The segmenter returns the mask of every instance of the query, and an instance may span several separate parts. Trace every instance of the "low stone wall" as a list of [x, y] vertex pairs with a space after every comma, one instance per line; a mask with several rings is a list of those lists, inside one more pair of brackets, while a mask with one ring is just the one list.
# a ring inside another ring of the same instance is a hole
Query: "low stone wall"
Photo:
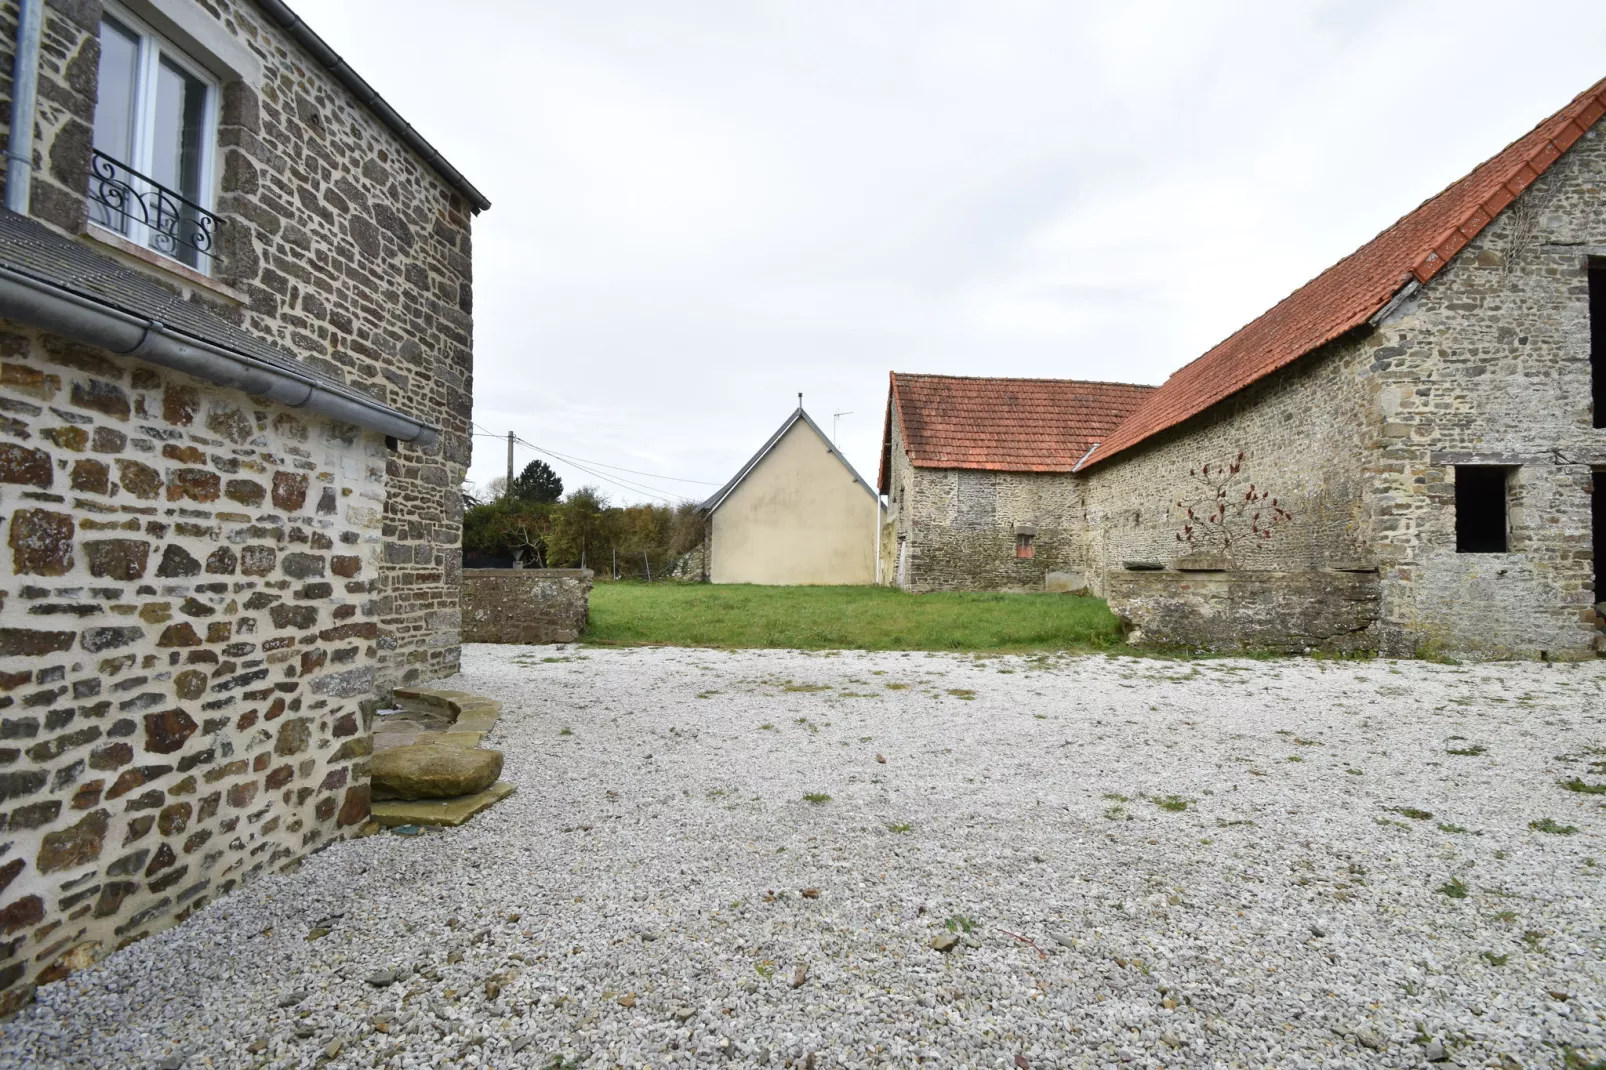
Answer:
[[463, 572], [462, 603], [462, 641], [473, 643], [544, 644], [575, 641], [582, 633], [588, 621], [588, 598], [594, 574], [590, 569], [471, 569]]
[[1135, 644], [1184, 646], [1222, 652], [1243, 650], [1359, 652], [1376, 651], [1381, 582], [1376, 572], [1313, 570], [1288, 572], [1224, 571], [1121, 571], [1109, 575], [1107, 596], [1111, 610], [1133, 629], [1129, 639]]

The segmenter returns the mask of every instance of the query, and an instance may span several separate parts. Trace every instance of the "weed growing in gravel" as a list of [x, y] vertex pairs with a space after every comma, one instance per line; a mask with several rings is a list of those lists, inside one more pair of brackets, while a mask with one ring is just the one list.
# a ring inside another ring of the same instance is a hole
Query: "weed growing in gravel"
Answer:
[[1291, 755], [1286, 758], [1287, 762], [1299, 763], [1304, 761], [1303, 757], [1296, 755]]
[[1571, 835], [1578, 831], [1577, 826], [1561, 825], [1548, 816], [1541, 819], [1530, 822], [1528, 827], [1534, 831], [1551, 834], [1562, 835]]
[[771, 960], [761, 960], [755, 964], [755, 970], [761, 978], [767, 981], [773, 978], [776, 971], [775, 963]]
[[1606, 1070], [1606, 1058], [1594, 1061], [1588, 1061], [1587, 1057], [1569, 1046], [1564, 1048], [1564, 1070]]
[[1498, 967], [1506, 965], [1509, 959], [1509, 954], [1497, 954], [1491, 951], [1485, 950], [1480, 953], [1480, 957], [1484, 959], [1489, 965]]
[[1386, 811], [1393, 812], [1414, 820], [1429, 820], [1434, 816], [1432, 812], [1412, 807], [1384, 807]]
[[1471, 746], [1463, 748], [1448, 748], [1447, 753], [1453, 756], [1481, 756], [1487, 752], [1487, 748], [1480, 744], [1475, 744]]
[[898, 834], [909, 833], [913, 828], [912, 824], [905, 823], [893, 823], [886, 826], [890, 832]]
[[1324, 745], [1321, 741], [1304, 739], [1296, 736], [1293, 741], [1296, 745], [1307, 746], [1320, 746]]
[[961, 932], [967, 935], [979, 927], [979, 923], [973, 919], [963, 915], [952, 915], [946, 919], [944, 924], [946, 929], [951, 932]]
[[1523, 933], [1521, 939], [1530, 952], [1542, 954], [1544, 950], [1542, 942], [1545, 934], [1537, 930], [1529, 929]]
[[799, 693], [812, 693], [832, 690], [830, 685], [818, 684], [800, 684], [793, 681], [787, 681], [781, 688], [782, 692]]
[[819, 730], [818, 726], [812, 722], [808, 717], [800, 717], [793, 722], [806, 728], [812, 733], [817, 734]]
[[908, 690], [911, 685], [907, 683], [894, 682], [890, 682], [885, 685], [886, 689], [895, 691]]
[[1129, 798], [1119, 793], [1111, 792], [1107, 792], [1102, 795], [1104, 799], [1119, 803], [1125, 803], [1130, 801]]
[[723, 693], [718, 690], [709, 690], [697, 693], [695, 697], [699, 699], [708, 699]]
[[975, 700], [976, 695], [976, 691], [968, 689], [960, 689], [956, 688], [947, 690], [947, 694], [956, 698], [967, 701]]
[[1421, 994], [1423, 990], [1421, 984], [1413, 980], [1408, 979], [1397, 983], [1398, 986], [1406, 996], [1416, 996]]
[[1606, 783], [1596, 784], [1590, 784], [1577, 777], [1558, 781], [1558, 785], [1568, 791], [1585, 794], [1598, 795], [1606, 795]]
[[1350, 775], [1359, 776], [1364, 775], [1363, 770], [1356, 768], [1346, 768], [1345, 772]]
[[830, 801], [832, 797], [829, 794], [821, 792], [810, 792], [803, 795], [804, 800], [812, 804], [819, 805]]
[[1507, 924], [1511, 924], [1515, 922], [1518, 916], [1515, 911], [1505, 910], [1496, 913], [1493, 917], [1497, 920]]
[[776, 731], [775, 725], [772, 723], [764, 723], [759, 726], [759, 730], [770, 731]]
[[1188, 802], [1179, 796], [1173, 794], [1162, 798], [1151, 798], [1152, 802], [1163, 810], [1174, 812], [1180, 812], [1186, 810]]
[[1437, 890], [1448, 898], [1457, 899], [1465, 899], [1469, 894], [1469, 887], [1457, 877], [1453, 877], [1450, 881], [1440, 886]]
[[1439, 823], [1436, 827], [1442, 832], [1454, 834], [1460, 834], [1469, 832], [1470, 830], [1464, 827], [1451, 823]]
[[561, 736], [573, 736], [572, 728], [565, 726], [559, 730], [558, 734]]

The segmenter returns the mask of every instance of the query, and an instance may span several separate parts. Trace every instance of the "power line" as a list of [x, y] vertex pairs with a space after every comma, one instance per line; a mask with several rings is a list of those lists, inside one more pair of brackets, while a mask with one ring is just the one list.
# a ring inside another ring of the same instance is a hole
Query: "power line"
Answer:
[[[719, 487], [721, 483], [640, 471], [583, 458], [575, 458], [536, 446], [516, 436], [516, 441], [579, 467], [580, 463], [651, 478]], [[492, 433], [481, 428], [482, 434], [474, 437], [489, 437], [505, 441], [506, 436]]]

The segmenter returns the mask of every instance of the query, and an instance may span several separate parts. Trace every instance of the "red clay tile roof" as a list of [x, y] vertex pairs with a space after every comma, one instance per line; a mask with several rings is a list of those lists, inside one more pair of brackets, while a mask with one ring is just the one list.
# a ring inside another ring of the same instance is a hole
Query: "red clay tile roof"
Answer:
[[1091, 446], [1125, 420], [1156, 387], [1057, 379], [981, 378], [891, 373], [891, 377], [880, 483], [884, 492], [890, 484], [891, 413], [897, 409], [903, 446], [915, 466], [1025, 472], [1070, 472]]
[[1606, 80], [1602, 80], [1516, 142], [1422, 205], [1198, 359], [1178, 370], [1080, 466], [1081, 470], [1104, 461], [1155, 434], [1176, 425], [1321, 346], [1368, 322], [1412, 279], [1425, 283], [1606, 113]]

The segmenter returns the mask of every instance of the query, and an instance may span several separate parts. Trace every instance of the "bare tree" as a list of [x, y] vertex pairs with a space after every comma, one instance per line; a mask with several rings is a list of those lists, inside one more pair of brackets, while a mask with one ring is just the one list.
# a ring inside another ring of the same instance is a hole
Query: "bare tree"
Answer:
[[1230, 553], [1236, 544], [1271, 539], [1274, 529], [1291, 520], [1293, 515], [1267, 490], [1259, 488], [1251, 481], [1245, 488], [1241, 476], [1246, 455], [1241, 450], [1231, 463], [1205, 464], [1188, 472], [1196, 490], [1195, 496], [1176, 501], [1175, 506], [1184, 520], [1175, 538], [1194, 550], [1209, 550]]

